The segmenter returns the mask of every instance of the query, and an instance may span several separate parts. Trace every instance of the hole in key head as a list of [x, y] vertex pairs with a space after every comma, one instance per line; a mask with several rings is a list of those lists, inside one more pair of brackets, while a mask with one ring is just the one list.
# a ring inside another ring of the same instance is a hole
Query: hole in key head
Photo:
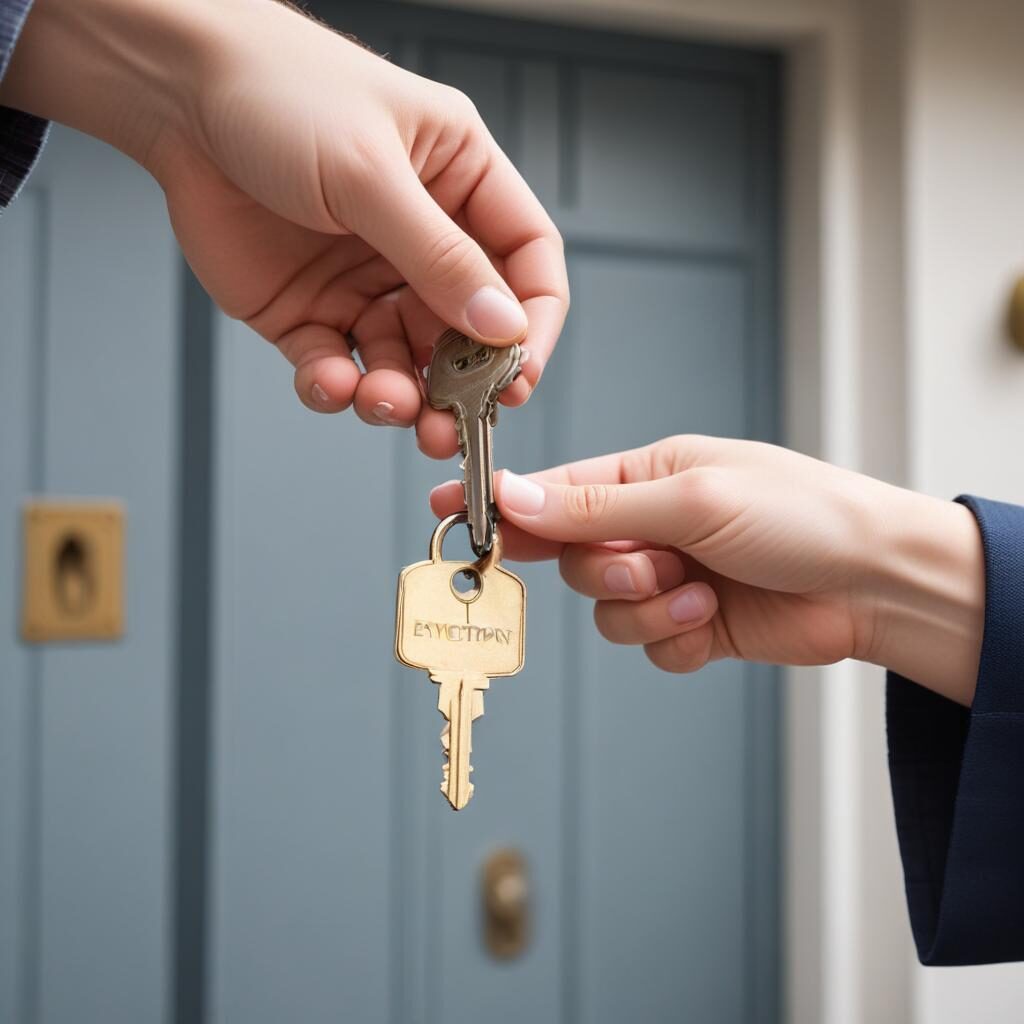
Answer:
[[475, 350], [453, 359], [451, 365], [455, 371], [462, 373], [473, 368], [484, 364], [489, 361], [493, 353], [493, 349], [486, 347], [480, 347]]
[[453, 594], [460, 600], [468, 604], [477, 599], [482, 591], [482, 582], [479, 574], [474, 568], [457, 569], [452, 575], [450, 583]]

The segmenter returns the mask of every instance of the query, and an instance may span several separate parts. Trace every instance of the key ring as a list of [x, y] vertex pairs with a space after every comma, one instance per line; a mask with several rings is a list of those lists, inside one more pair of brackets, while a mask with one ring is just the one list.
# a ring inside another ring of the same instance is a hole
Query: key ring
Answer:
[[[487, 570], [501, 561], [502, 554], [500, 530], [498, 529], [497, 518], [488, 517], [490, 539], [490, 545], [481, 553], [474, 551], [478, 558], [471, 567], [478, 570]], [[430, 543], [430, 559], [435, 562], [442, 561], [442, 549], [444, 538], [453, 526], [460, 524], [468, 524], [468, 514], [465, 510], [453, 514], [440, 521], [433, 532]], [[472, 537], [470, 537], [472, 547]]]
[[486, 532], [484, 543], [478, 548], [474, 541], [470, 530], [470, 544], [478, 559], [483, 559], [492, 551], [498, 535], [498, 523], [500, 516], [496, 507], [492, 505], [487, 511], [486, 524]]

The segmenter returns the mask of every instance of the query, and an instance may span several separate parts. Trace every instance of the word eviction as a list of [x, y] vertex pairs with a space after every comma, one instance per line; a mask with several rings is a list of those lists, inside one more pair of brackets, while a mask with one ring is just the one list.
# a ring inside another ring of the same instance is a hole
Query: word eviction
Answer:
[[452, 624], [415, 620], [413, 631], [415, 636], [454, 642], [486, 642], [493, 641], [499, 645], [512, 645], [515, 630], [464, 624]]

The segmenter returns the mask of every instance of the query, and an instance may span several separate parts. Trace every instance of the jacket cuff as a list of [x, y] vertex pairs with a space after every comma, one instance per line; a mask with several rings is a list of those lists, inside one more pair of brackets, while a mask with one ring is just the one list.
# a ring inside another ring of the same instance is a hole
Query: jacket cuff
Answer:
[[887, 716], [890, 772], [907, 899], [918, 956], [926, 965], [957, 965], [1024, 960], [1024, 614], [1024, 508], [962, 495], [958, 500], [972, 511], [980, 527], [984, 548], [986, 583], [985, 624], [974, 705], [968, 710], [892, 672], [887, 679]]
[[[48, 128], [48, 122], [32, 115], [0, 106], [0, 213], [14, 199], [34, 165], [44, 142]], [[3, 78], [33, 0], [0, 0], [0, 81]]]

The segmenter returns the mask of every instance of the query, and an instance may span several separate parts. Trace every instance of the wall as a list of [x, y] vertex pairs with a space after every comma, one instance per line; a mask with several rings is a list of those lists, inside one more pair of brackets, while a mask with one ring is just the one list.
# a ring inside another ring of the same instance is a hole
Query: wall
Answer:
[[[908, 308], [911, 480], [916, 487], [944, 497], [968, 491], [1024, 504], [1024, 461], [1016, 450], [1016, 441], [1024, 435], [1024, 356], [1007, 343], [1004, 324], [1008, 294], [1013, 279], [1024, 271], [1024, 5], [1017, 0], [985, 0], [967, 5], [953, 0], [916, 0], [912, 5], [908, 60]], [[917, 1024], [1001, 1024], [1022, 1019], [1024, 965], [912, 971]]]

